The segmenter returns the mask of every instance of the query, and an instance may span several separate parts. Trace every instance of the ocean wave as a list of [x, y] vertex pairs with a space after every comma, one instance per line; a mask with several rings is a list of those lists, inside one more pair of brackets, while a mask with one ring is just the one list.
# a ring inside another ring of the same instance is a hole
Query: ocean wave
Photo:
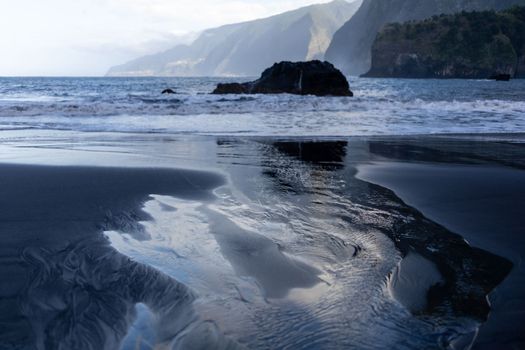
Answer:
[[215, 100], [208, 97], [189, 102], [177, 100], [157, 104], [148, 102], [135, 105], [127, 104], [101, 103], [84, 105], [70, 104], [41, 106], [37, 107], [25, 106], [0, 107], [0, 129], [26, 128], [89, 131], [132, 132], [136, 133], [145, 132], [224, 135], [230, 134], [259, 135], [300, 135], [327, 136], [447, 133], [492, 133], [525, 132], [525, 101], [431, 101], [416, 100], [407, 102], [381, 101], [372, 102], [359, 98], [355, 100], [345, 99], [298, 98], [275, 96], [265, 96], [241, 102], [235, 100]]
[[380, 112], [385, 114], [392, 113], [397, 115], [410, 114], [416, 112], [438, 114], [487, 112], [497, 114], [508, 114], [512, 115], [525, 112], [525, 101], [514, 101], [495, 99], [479, 99], [466, 101], [458, 100], [428, 100], [417, 98], [408, 101], [398, 100], [387, 96], [377, 97], [366, 96], [346, 97], [329, 97], [284, 95], [259, 95], [249, 96], [233, 95], [228, 97], [211, 95], [178, 95], [172, 98], [148, 97], [131, 97], [111, 99], [101, 99], [95, 98], [82, 100], [68, 99], [64, 100], [49, 98], [36, 103], [35, 99], [20, 100], [28, 103], [15, 103], [8, 99], [0, 100], [0, 118], [6, 118], [17, 116], [55, 116], [76, 117], [128, 115], [188, 115], [211, 114], [268, 113], [305, 112]]
[[81, 79], [64, 82], [57, 79], [47, 90], [24, 93], [21, 86], [0, 94], [0, 128], [32, 128], [89, 131], [136, 132], [164, 132], [168, 133], [233, 135], [330, 136], [454, 133], [480, 133], [525, 132], [525, 95], [522, 82], [500, 85], [471, 81], [431, 82], [426, 81], [360, 79], [351, 81], [355, 94], [355, 98], [282, 95], [236, 95], [218, 96], [207, 93], [213, 88], [213, 81], [175, 79], [179, 86], [175, 95], [163, 95], [159, 93], [162, 86], [157, 80], [125, 81], [102, 79], [90, 83]]

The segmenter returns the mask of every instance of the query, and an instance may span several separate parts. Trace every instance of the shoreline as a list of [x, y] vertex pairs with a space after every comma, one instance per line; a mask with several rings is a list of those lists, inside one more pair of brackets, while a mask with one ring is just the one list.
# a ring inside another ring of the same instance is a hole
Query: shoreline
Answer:
[[[3, 239], [0, 255], [1, 266], [0, 273], [9, 284], [3, 284], [0, 293], [0, 306], [4, 312], [0, 317], [0, 347], [10, 348], [29, 347], [44, 343], [50, 347], [64, 346], [74, 348], [90, 344], [102, 348], [118, 348], [122, 337], [126, 334], [133, 318], [135, 303], [145, 303], [161, 319], [171, 325], [171, 331], [181, 330], [193, 322], [192, 300], [196, 298], [187, 287], [149, 266], [137, 263], [113, 249], [103, 234], [106, 229], [128, 232], [138, 239], [147, 240], [149, 235], [138, 222], [151, 219], [141, 208], [150, 195], [157, 192], [206, 202], [212, 198], [211, 190], [225, 182], [222, 176], [210, 173], [183, 170], [26, 165], [0, 164], [0, 233]], [[180, 300], [179, 305], [173, 305], [172, 300]], [[103, 324], [112, 325], [105, 330]], [[174, 320], [179, 320], [179, 325], [174, 325]]]
[[[503, 344], [504, 340], [510, 344], [525, 343], [525, 338], [519, 335], [525, 316], [525, 302], [523, 298], [525, 274], [521, 265], [525, 243], [519, 238], [522, 232], [521, 225], [525, 212], [519, 207], [525, 192], [525, 178], [519, 166], [516, 170], [504, 166], [492, 167], [488, 165], [472, 164], [468, 165], [421, 162], [411, 163], [390, 160], [359, 166], [358, 178], [393, 190], [399, 198], [423, 213], [428, 218], [463, 236], [471, 246], [484, 249], [512, 261], [514, 266], [508, 277], [489, 296], [492, 309], [488, 322], [482, 325], [473, 349], [488, 349], [494, 346]], [[513, 305], [510, 309], [509, 302]]]
[[[67, 140], [33, 139], [1, 147], [12, 150], [0, 157], [1, 191], [9, 201], [4, 202], [2, 230], [25, 232], [27, 238], [13, 238], [5, 247], [20, 247], [24, 241], [40, 242], [41, 249], [31, 249], [22, 255], [29, 267], [41, 271], [51, 264], [51, 271], [65, 271], [61, 261], [67, 261], [77, 277], [85, 267], [100, 272], [99, 260], [87, 257], [100, 255], [109, 268], [117, 262], [124, 268], [127, 250], [153, 248], [140, 253], [145, 265], [138, 263], [148, 276], [164, 279], [165, 270], [151, 268], [149, 261], [163, 262], [167, 257], [177, 254], [169, 267], [182, 276], [183, 284], [161, 283], [162, 288], [174, 288], [185, 296], [187, 277], [199, 266], [197, 257], [219, 252], [226, 266], [236, 265], [225, 280], [233, 279], [239, 289], [234, 289], [228, 303], [261, 307], [275, 303], [288, 307], [313, 303], [309, 293], [321, 293], [315, 299], [342, 297], [341, 284], [350, 283], [348, 291], [357, 288], [361, 293], [371, 288], [366, 279], [355, 286], [351, 272], [358, 267], [378, 279], [373, 281], [380, 287], [399, 262], [389, 246], [395, 244], [402, 257], [413, 256], [399, 266], [414, 276], [431, 276], [424, 283], [404, 284], [398, 293], [416, 292], [413, 314], [409, 316], [397, 303], [374, 293], [374, 302], [385, 307], [406, 323], [421, 326], [420, 321], [471, 318], [482, 322], [489, 311], [485, 296], [505, 276], [508, 265], [504, 259], [466, 244], [461, 237], [423, 215], [389, 190], [354, 178], [358, 165], [385, 159], [387, 155], [376, 152], [385, 149], [399, 150], [399, 143], [406, 146], [397, 156], [418, 155], [423, 145], [450, 155], [451, 159], [464, 162], [463, 148], [490, 151], [509, 159], [509, 148], [497, 142], [455, 140], [432, 137], [420, 138], [346, 138], [338, 141], [302, 138], [264, 138], [168, 137], [159, 142], [156, 135], [90, 135], [85, 143], [72, 149]], [[466, 347], [473, 330], [457, 326], [450, 338], [444, 339], [442, 334], [427, 333], [425, 347], [438, 341], [458, 342]], [[117, 253], [105, 241], [80, 239], [101, 231], [124, 231], [121, 241], [123, 252]], [[285, 228], [293, 217], [299, 231], [322, 219], [319, 233], [328, 236], [300, 235], [292, 240], [278, 232], [299, 233]], [[153, 193], [182, 199], [172, 205], [156, 200], [160, 211], [149, 214], [143, 207]], [[279, 257], [273, 263], [287, 267], [273, 281], [271, 271], [259, 268], [267, 257]], [[190, 210], [191, 206], [208, 201], [216, 196], [219, 202], [213, 205], [221, 212], [219, 216], [203, 209]], [[39, 279], [38, 287], [65, 298], [62, 290]], [[5, 164], [14, 159], [20, 163], [56, 163], [58, 154], [68, 154], [55, 166]], [[229, 324], [218, 321], [206, 329], [218, 335]], [[34, 313], [42, 306], [43, 293], [32, 293]], [[122, 327], [133, 319], [132, 302], [124, 306], [129, 314], [122, 316]], [[169, 256], [170, 247], [163, 246], [171, 241], [190, 245], [180, 252], [177, 245]], [[209, 252], [187, 255], [196, 247], [212, 247], [210, 241], [217, 247]], [[474, 154], [470, 160], [482, 167], [491, 162], [486, 155], [481, 159]], [[386, 241], [380, 250], [370, 230], [384, 236]], [[80, 274], [87, 284], [96, 283], [100, 277]], [[197, 230], [180, 221], [170, 224], [170, 216], [189, 221]], [[439, 151], [428, 154], [437, 165], [441, 160]], [[163, 223], [164, 214], [167, 220], [158, 233], [150, 233], [152, 228]], [[334, 274], [337, 264], [354, 266]], [[177, 235], [164, 237], [157, 242], [157, 235], [167, 231]], [[290, 279], [290, 270], [303, 273], [296, 280]], [[37, 221], [24, 222], [32, 209]], [[368, 309], [364, 299], [352, 307]], [[274, 346], [288, 338], [275, 335]], [[188, 284], [202, 295], [201, 284]], [[120, 298], [127, 303], [131, 299], [119, 290]], [[403, 341], [391, 334], [392, 345]], [[8, 265], [3, 273], [17, 275]], [[424, 308], [421, 296], [426, 293], [429, 297]], [[305, 335], [299, 333], [294, 341], [301, 342]], [[338, 318], [322, 321], [342, 324]], [[330, 339], [350, 342], [352, 337]], [[343, 306], [334, 302], [335, 310], [344, 310]], [[289, 206], [286, 212], [277, 215], [283, 206]], [[193, 301], [193, 291], [185, 297]], [[223, 206], [239, 200], [233, 207]], [[350, 273], [342, 280], [342, 271]], [[304, 314], [315, 313], [316, 307]], [[207, 241], [201, 242], [204, 231]], [[288, 292], [290, 287], [301, 291]], [[420, 264], [422, 269], [411, 269]], [[380, 315], [388, 319], [391, 314]]]

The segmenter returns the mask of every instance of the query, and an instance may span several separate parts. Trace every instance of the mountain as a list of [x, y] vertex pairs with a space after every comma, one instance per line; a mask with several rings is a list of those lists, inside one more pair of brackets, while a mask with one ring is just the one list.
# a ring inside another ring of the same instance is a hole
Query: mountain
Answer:
[[334, 34], [333, 39], [326, 53], [325, 58], [347, 74], [359, 75], [367, 72], [371, 66], [371, 48], [378, 32], [386, 23], [402, 22], [413, 20], [421, 20], [435, 15], [456, 13], [462, 11], [502, 10], [514, 5], [525, 5], [525, 0], [393, 0], [364, 0], [362, 5], [353, 17]]
[[365, 76], [376, 77], [434, 78], [487, 78], [498, 75], [507, 74], [513, 77], [525, 76], [525, 7], [514, 7], [502, 12], [487, 11], [483, 12], [462, 12], [457, 14], [436, 16], [422, 21], [391, 24], [384, 27], [377, 36], [372, 49], [372, 68]]
[[180, 45], [164, 52], [142, 57], [122, 65], [111, 68], [108, 73], [109, 76], [254, 76], [275, 62], [286, 60], [299, 61], [323, 58], [325, 52], [335, 31], [341, 27], [357, 10], [363, 0], [358, 0], [349, 3], [343, 0], [336, 0], [330, 3], [309, 6], [267, 18], [241, 23], [228, 25], [204, 31], [191, 45]]

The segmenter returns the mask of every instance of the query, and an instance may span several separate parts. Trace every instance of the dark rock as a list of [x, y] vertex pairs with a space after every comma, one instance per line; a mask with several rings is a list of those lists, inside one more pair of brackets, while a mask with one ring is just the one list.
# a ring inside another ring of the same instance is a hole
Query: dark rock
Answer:
[[348, 82], [343, 74], [330, 63], [315, 60], [307, 62], [282, 62], [274, 64], [271, 68], [266, 69], [258, 80], [252, 82], [240, 83], [218, 84], [217, 88], [213, 91], [213, 94], [268, 94], [287, 93], [303, 95], [329, 96], [354, 96], [350, 90]]
[[243, 84], [237, 83], [219, 83], [216, 88], [213, 92], [213, 94], [245, 94], [249, 93], [248, 83]]
[[173, 94], [177, 93], [173, 90], [169, 88], [164, 90], [163, 89], [162, 94]]
[[510, 81], [511, 77], [511, 75], [509, 74], [496, 74], [490, 77], [491, 80], [502, 81]]

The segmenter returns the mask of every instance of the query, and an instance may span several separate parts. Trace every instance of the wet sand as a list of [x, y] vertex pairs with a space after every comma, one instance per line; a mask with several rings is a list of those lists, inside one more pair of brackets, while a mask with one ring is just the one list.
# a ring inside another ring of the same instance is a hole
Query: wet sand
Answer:
[[[435, 153], [434, 138], [401, 139], [304, 140], [181, 138], [159, 140], [154, 136], [126, 137], [124, 143], [118, 136], [88, 135], [97, 142], [80, 144], [79, 150], [70, 149], [71, 141], [54, 141], [52, 145], [9, 145], [10, 154], [0, 152], [0, 232], [4, 244], [0, 248], [0, 273], [3, 280], [0, 290], [0, 348], [64, 348], [147, 349], [156, 346], [180, 348], [235, 348], [243, 344], [251, 348], [360, 348], [367, 349], [468, 347], [491, 310], [492, 314], [478, 341], [478, 346], [497, 343], [520, 344], [519, 323], [514, 329], [496, 318], [510, 315], [495, 296], [514, 292], [519, 303], [520, 284], [500, 283], [518, 263], [514, 256], [505, 260], [507, 248], [518, 252], [522, 241], [510, 234], [497, 245], [475, 248], [464, 242], [464, 236], [474, 245], [474, 237], [496, 240], [493, 230], [477, 231], [493, 222], [497, 227], [511, 221], [503, 215], [505, 208], [518, 208], [522, 185], [521, 170], [502, 167], [499, 163], [519, 154], [500, 149], [501, 144], [481, 142], [456, 145], [450, 140], [437, 142], [455, 149]], [[422, 156], [422, 145], [433, 150], [410, 169], [392, 168], [392, 159], [406, 163], [415, 161], [409, 155]], [[450, 224], [482, 220], [471, 237]], [[416, 148], [416, 152], [385, 154], [377, 149], [396, 149], [392, 144]], [[475, 211], [456, 219], [454, 214], [481, 207], [488, 209], [483, 215]], [[504, 328], [505, 333], [490, 333], [491, 322]], [[457, 147], [471, 149], [478, 151], [458, 156]], [[392, 175], [415, 177], [386, 183]], [[398, 183], [405, 184], [414, 200], [408, 199]], [[428, 210], [419, 201], [429, 199], [435, 210]], [[480, 152], [493, 152], [500, 157], [478, 157]], [[462, 199], [472, 199], [461, 207], [453, 206]], [[59, 154], [61, 166], [33, 165], [55, 163]], [[484, 297], [491, 292], [492, 310]], [[1, 164], [5, 160], [32, 165]], [[422, 189], [430, 186], [436, 197]], [[181, 170], [182, 165], [201, 170]], [[489, 177], [494, 187], [483, 185]], [[510, 227], [520, 228], [519, 218]], [[369, 174], [381, 176], [383, 184]], [[447, 209], [442, 217], [434, 213]], [[459, 181], [468, 177], [469, 185]]]
[[419, 210], [428, 218], [463, 236], [470, 244], [508, 259], [514, 263], [512, 272], [506, 279], [490, 296], [492, 310], [488, 322], [482, 326], [474, 348], [479, 349], [510, 348], [520, 348], [525, 346], [525, 273], [522, 262], [525, 255], [525, 171], [517, 167], [488, 164], [474, 164], [477, 157], [464, 157], [463, 161], [448, 159], [448, 164], [444, 162], [431, 162], [431, 157], [408, 163], [399, 154], [392, 160], [385, 159], [369, 164], [359, 166], [358, 178], [393, 190], [403, 201]]
[[0, 234], [2, 241], [0, 248], [1, 279], [0, 298], [0, 349], [61, 348], [79, 349], [88, 348], [113, 349], [118, 347], [134, 318], [136, 303], [148, 305], [160, 322], [158, 330], [159, 344], [172, 341], [172, 336], [188, 328], [195, 318], [191, 303], [195, 297], [188, 288], [151, 267], [134, 262], [114, 250], [102, 234], [104, 230], [126, 231], [138, 239], [148, 239], [147, 234], [138, 222], [150, 218], [140, 209], [150, 194], [163, 194], [200, 201], [208, 201], [213, 198], [212, 190], [224, 183], [223, 176], [212, 173], [182, 170], [87, 167], [62, 167], [1, 164], [0, 169]]

